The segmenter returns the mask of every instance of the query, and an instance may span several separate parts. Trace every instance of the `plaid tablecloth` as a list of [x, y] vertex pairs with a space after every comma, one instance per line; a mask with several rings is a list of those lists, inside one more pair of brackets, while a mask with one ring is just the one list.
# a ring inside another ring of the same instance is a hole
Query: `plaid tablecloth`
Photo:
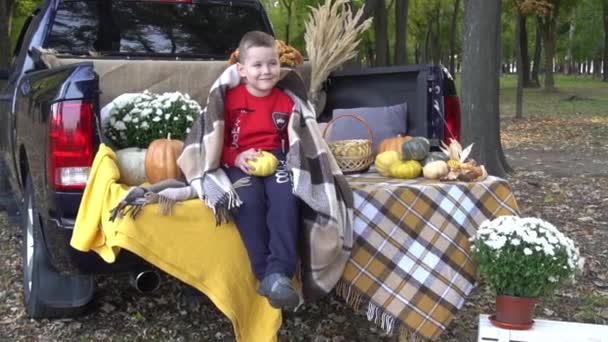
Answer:
[[427, 340], [435, 340], [451, 322], [475, 285], [475, 266], [471, 259], [469, 251], [470, 244], [469, 240], [483, 220], [497, 216], [518, 214], [517, 203], [506, 180], [490, 176], [485, 181], [472, 183], [431, 181], [420, 178], [413, 180], [388, 179], [373, 173], [347, 177], [354, 193], [354, 219], [355, 243], [352, 254], [336, 292], [355, 308], [367, 304], [368, 319], [379, 325], [390, 334], [396, 327], [400, 327], [402, 333], [410, 333]]

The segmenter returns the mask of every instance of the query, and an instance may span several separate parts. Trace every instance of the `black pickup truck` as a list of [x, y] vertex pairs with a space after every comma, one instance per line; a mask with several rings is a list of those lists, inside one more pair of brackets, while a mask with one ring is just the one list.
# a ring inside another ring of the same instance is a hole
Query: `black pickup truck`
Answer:
[[[69, 243], [82, 194], [94, 155], [101, 140], [100, 109], [120, 94], [148, 89], [157, 92], [180, 90], [204, 104], [211, 81], [226, 68], [226, 60], [244, 33], [253, 29], [273, 33], [272, 26], [259, 0], [159, 0], [151, 1], [109, 0], [87, 1], [47, 0], [28, 19], [21, 32], [10, 69], [0, 71], [0, 77], [8, 83], [0, 92], [0, 148], [7, 180], [16, 205], [4, 205], [11, 217], [18, 217], [23, 239], [22, 249], [25, 305], [28, 316], [36, 318], [77, 315], [94, 296], [95, 274], [129, 272], [142, 276], [153, 268], [131, 253], [122, 253], [116, 263], [106, 264], [96, 254], [77, 252]], [[452, 79], [443, 67], [434, 65], [417, 65], [345, 71], [331, 75], [325, 86], [327, 105], [318, 120], [326, 121], [331, 117], [332, 109], [390, 105], [408, 102], [408, 134], [427, 136], [435, 146], [448, 137], [458, 137], [460, 110]]]

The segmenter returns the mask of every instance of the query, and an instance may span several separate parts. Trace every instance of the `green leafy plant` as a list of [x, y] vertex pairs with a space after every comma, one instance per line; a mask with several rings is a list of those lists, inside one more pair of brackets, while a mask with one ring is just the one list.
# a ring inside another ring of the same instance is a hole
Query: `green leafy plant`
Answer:
[[132, 94], [117, 98], [114, 102], [104, 126], [104, 134], [116, 148], [138, 147], [145, 148], [154, 140], [170, 136], [172, 139], [183, 140], [189, 132], [192, 124], [201, 113], [201, 106], [187, 95], [177, 92], [158, 94], [146, 91], [142, 93]]
[[573, 279], [577, 269], [582, 267], [582, 260], [572, 240], [567, 237], [551, 224], [541, 219], [535, 218], [523, 218], [515, 216], [502, 216], [492, 220], [487, 220], [481, 224], [473, 240], [472, 252], [478, 263], [478, 274], [495, 290], [497, 295], [506, 295], [524, 297], [535, 297], [551, 295], [558, 286]]

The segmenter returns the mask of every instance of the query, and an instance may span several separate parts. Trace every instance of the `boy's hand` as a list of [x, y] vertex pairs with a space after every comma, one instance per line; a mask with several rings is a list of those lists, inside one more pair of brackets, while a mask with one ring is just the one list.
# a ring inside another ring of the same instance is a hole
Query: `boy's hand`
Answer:
[[247, 150], [242, 152], [238, 155], [235, 160], [235, 166], [242, 170], [244, 172], [248, 174], [255, 169], [252, 166], [248, 164], [248, 161], [251, 160], [255, 161], [257, 157], [261, 156], [261, 151], [258, 149], [251, 148]]

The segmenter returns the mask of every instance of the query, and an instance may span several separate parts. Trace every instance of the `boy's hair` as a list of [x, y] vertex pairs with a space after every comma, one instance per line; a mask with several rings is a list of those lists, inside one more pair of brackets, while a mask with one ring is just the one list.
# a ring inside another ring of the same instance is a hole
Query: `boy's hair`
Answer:
[[271, 35], [267, 33], [260, 31], [250, 31], [245, 34], [240, 41], [239, 46], [239, 55], [238, 62], [243, 63], [246, 57], [246, 54], [249, 49], [253, 47], [261, 47], [276, 48], [276, 42], [275, 38]]

